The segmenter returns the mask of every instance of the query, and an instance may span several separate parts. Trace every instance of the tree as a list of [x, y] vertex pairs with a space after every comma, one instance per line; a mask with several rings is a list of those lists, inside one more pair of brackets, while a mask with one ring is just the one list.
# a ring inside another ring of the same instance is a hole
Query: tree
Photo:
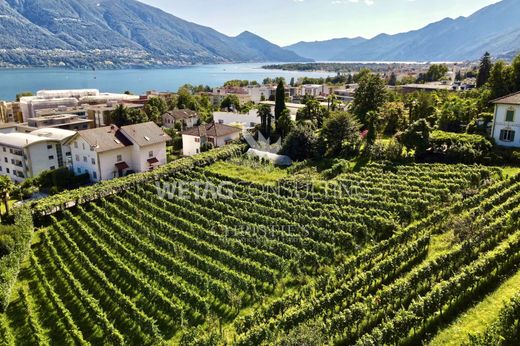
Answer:
[[159, 97], [151, 97], [148, 101], [144, 107], [144, 111], [146, 114], [149, 120], [158, 123], [160, 123], [162, 119], [161, 116], [168, 111], [168, 106], [166, 102], [163, 98]]
[[261, 131], [263, 135], [266, 139], [270, 138], [271, 130], [271, 123], [272, 117], [271, 108], [270, 106], [265, 104], [260, 104], [258, 110], [258, 114], [261, 120]]
[[439, 109], [438, 120], [439, 129], [450, 132], [466, 132], [462, 125], [467, 125], [479, 116], [477, 105], [478, 100], [470, 98], [462, 98], [458, 96], [452, 96], [443, 102]]
[[229, 111], [233, 110], [240, 111], [240, 100], [237, 95], [233, 94], [228, 94], [223, 100], [221, 104], [221, 108], [223, 109], [227, 109]]
[[489, 79], [489, 83], [491, 91], [491, 98], [494, 99], [502, 97], [511, 93], [514, 89], [514, 75], [512, 66], [508, 66], [502, 61], [497, 61], [493, 66]]
[[123, 105], [118, 105], [114, 111], [110, 114], [109, 119], [111, 123], [119, 127], [127, 125], [136, 124], [145, 122], [150, 121], [146, 113], [138, 109], [134, 108], [128, 108]]
[[276, 91], [275, 102], [275, 113], [274, 118], [275, 116], [275, 123], [277, 127], [279, 117], [281, 116], [286, 107], [285, 102], [285, 87], [283, 81], [280, 80], [277, 87]]
[[417, 80], [418, 83], [429, 82], [439, 81], [441, 79], [446, 75], [449, 70], [447, 66], [443, 64], [431, 64], [427, 72], [425, 73], [420, 74]]
[[285, 139], [288, 134], [289, 134], [293, 127], [293, 123], [291, 119], [290, 111], [288, 109], [284, 109], [278, 120], [276, 127], [276, 130], [279, 136], [283, 139]]
[[9, 207], [9, 203], [10, 193], [14, 190], [16, 186], [8, 176], [2, 176], [4, 175], [0, 176], [0, 193], [5, 207], [6, 215], [9, 215], [10, 212]]
[[313, 157], [316, 155], [318, 138], [312, 129], [307, 125], [298, 125], [291, 131], [285, 139], [283, 143], [282, 149], [280, 153], [286, 155], [290, 157], [296, 161], [302, 161]]
[[297, 122], [304, 122], [309, 121], [316, 125], [320, 129], [323, 125], [324, 120], [328, 115], [328, 110], [324, 107], [321, 106], [320, 102], [313, 98], [308, 98], [305, 103], [305, 107], [299, 110], [298, 111], [296, 117]]
[[369, 111], [376, 111], [386, 103], [387, 93], [385, 87], [385, 83], [378, 75], [366, 74], [359, 80], [359, 86], [355, 93], [352, 111], [356, 115], [363, 125], [366, 125], [366, 117]]
[[476, 84], [477, 88], [480, 88], [484, 86], [488, 81], [490, 76], [493, 65], [491, 60], [491, 56], [489, 52], [486, 52], [482, 58], [481, 58], [479, 70]]
[[114, 124], [119, 127], [126, 125], [128, 125], [128, 108], [126, 107], [122, 104], [119, 104], [114, 111], [112, 111], [109, 117], [110, 119], [110, 123]]
[[398, 135], [398, 141], [403, 145], [409, 149], [414, 149], [417, 157], [425, 153], [429, 146], [430, 131], [431, 131], [430, 127], [428, 123], [425, 119], [421, 119], [411, 124], [404, 132], [403, 132]]
[[376, 141], [379, 130], [379, 128], [381, 124], [381, 120], [379, 116], [379, 113], [374, 111], [370, 111], [367, 115], [367, 133], [366, 140], [368, 145], [373, 145]]
[[341, 154], [348, 155], [356, 153], [359, 149], [360, 143], [360, 133], [361, 125], [358, 119], [353, 115], [346, 112], [339, 111], [331, 113], [331, 115], [325, 122], [322, 130], [320, 136], [324, 143], [327, 156], [336, 156]]
[[383, 128], [384, 134], [391, 136], [395, 135], [397, 132], [405, 130], [408, 122], [408, 113], [403, 102], [396, 101], [394, 102], [387, 102], [379, 111], [381, 120], [383, 124]]
[[180, 109], [188, 109], [195, 110], [195, 105], [194, 98], [190, 91], [188, 87], [184, 86], [179, 89], [177, 97], [177, 108]]
[[512, 65], [513, 81], [513, 91], [515, 92], [520, 91], [520, 55], [518, 55], [513, 61]]
[[389, 79], [388, 84], [388, 85], [392, 86], [396, 86], [397, 84], [397, 77], [395, 73], [393, 72], [392, 72]]

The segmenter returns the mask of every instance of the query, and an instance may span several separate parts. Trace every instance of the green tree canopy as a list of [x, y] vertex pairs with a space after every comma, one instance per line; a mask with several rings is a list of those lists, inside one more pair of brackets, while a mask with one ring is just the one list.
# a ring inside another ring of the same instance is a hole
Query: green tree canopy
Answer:
[[224, 98], [221, 104], [221, 108], [223, 109], [227, 109], [229, 111], [233, 110], [240, 111], [240, 100], [237, 95], [233, 94], [229, 94]]
[[365, 74], [359, 81], [359, 86], [355, 93], [352, 110], [355, 115], [356, 115], [363, 125], [366, 125], [366, 116], [371, 111], [378, 111], [379, 108], [385, 104], [387, 98], [387, 94], [384, 81], [377, 75], [369, 74]]
[[339, 111], [335, 112], [332, 112], [330, 117], [325, 122], [320, 134], [320, 136], [324, 143], [327, 156], [336, 156], [342, 154], [347, 155], [355, 153], [359, 149], [360, 141], [360, 135], [361, 125], [356, 116], [347, 112]]
[[314, 131], [307, 125], [300, 124], [295, 127], [288, 135], [283, 142], [281, 154], [286, 155], [297, 161], [301, 161], [312, 158], [316, 155], [318, 139]]

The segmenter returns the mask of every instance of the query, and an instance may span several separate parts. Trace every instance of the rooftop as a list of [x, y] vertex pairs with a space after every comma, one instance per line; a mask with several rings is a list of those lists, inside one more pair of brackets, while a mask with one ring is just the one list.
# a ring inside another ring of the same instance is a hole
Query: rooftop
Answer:
[[9, 146], [19, 148], [24, 148], [35, 143], [42, 142], [49, 140], [49, 138], [37, 136], [32, 134], [15, 132], [6, 134], [0, 133], [0, 143]]
[[132, 125], [122, 126], [120, 130], [126, 136], [133, 142], [141, 147], [154, 144], [164, 143], [172, 139], [160, 128], [160, 127], [153, 122], [144, 123]]
[[97, 152], [103, 152], [126, 147], [132, 145], [132, 142], [125, 137], [116, 125], [109, 126], [98, 128], [80, 131], [76, 135], [82, 138]]
[[168, 115], [172, 116], [175, 120], [180, 120], [187, 119], [195, 117], [198, 117], [198, 113], [194, 111], [187, 109], [183, 109], [179, 110], [176, 110], [170, 111], [164, 114], [163, 116], [167, 116]]
[[243, 131], [238, 128], [226, 125], [217, 123], [209, 123], [209, 124], [198, 126], [187, 130], [181, 133], [185, 135], [201, 137], [203, 132], [205, 127], [206, 136], [211, 137], [220, 137], [236, 133], [240, 133]]
[[73, 131], [56, 128], [42, 128], [31, 132], [30, 134], [35, 136], [48, 138], [57, 140], [62, 141], [75, 135], [77, 131]]
[[490, 102], [497, 104], [503, 104], [516, 105], [520, 105], [520, 92], [518, 92], [503, 97], [501, 98], [496, 99]]

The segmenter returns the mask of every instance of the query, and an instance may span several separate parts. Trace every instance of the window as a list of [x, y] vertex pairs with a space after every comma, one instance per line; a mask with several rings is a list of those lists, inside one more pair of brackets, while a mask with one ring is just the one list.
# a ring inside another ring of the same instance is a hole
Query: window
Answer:
[[6, 172], [9, 173], [10, 173], [10, 169], [8, 168], [6, 168]]
[[50, 169], [51, 170], [55, 170], [55, 166], [51, 166]]
[[117, 155], [117, 160], [115, 161], [120, 162], [122, 161], [122, 155]]
[[81, 169], [79, 166], [77, 169], [77, 173], [80, 174], [81, 174]]
[[3, 147], [3, 151], [6, 152], [6, 147]]
[[76, 154], [75, 157], [76, 161], [77, 161], [81, 160], [79, 159], [79, 155]]
[[78, 149], [78, 143], [76, 142], [74, 142], [74, 148]]
[[2, 167], [0, 165], [0, 173], [2, 171]]
[[82, 149], [85, 150], [85, 145], [86, 144], [82, 143]]
[[87, 157], [85, 156], [83, 156], [83, 161], [86, 162], [87, 162]]
[[48, 146], [47, 144], [47, 149], [51, 150], [53, 147], [52, 143], [51, 145], [50, 143]]
[[223, 119], [219, 119], [218, 122], [220, 124], [224, 124], [224, 120]]
[[200, 150], [198, 149], [196, 149], [196, 153], [199, 154], [200, 152]]
[[515, 111], [513, 110], [508, 110], [506, 114], [506, 122], [513, 122], [514, 120]]
[[500, 131], [500, 140], [506, 142], [513, 142], [515, 137], [515, 131], [506, 129]]
[[154, 156], [154, 155], [153, 151], [149, 151], [148, 155], [150, 159], [151, 158]]
[[92, 174], [94, 180], [97, 180], [97, 172], [93, 171]]
[[52, 155], [50, 155], [49, 158], [49, 160], [54, 160], [54, 156]]
[[198, 137], [196, 137], [195, 140], [196, 143], [200, 143], [200, 138]]
[[91, 159], [92, 165], [95, 165], [96, 163], [95, 159], [93, 158]]

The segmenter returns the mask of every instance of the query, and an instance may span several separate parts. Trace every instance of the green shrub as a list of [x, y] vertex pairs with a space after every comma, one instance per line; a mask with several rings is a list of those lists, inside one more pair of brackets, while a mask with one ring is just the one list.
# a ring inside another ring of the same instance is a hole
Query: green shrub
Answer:
[[13, 212], [14, 218], [14, 225], [7, 228], [5, 233], [10, 233], [14, 228], [18, 233], [14, 238], [14, 242], [10, 247], [8, 254], [0, 258], [0, 311], [5, 311], [9, 303], [10, 296], [17, 279], [21, 264], [29, 251], [34, 227], [30, 210], [26, 207], [15, 208]]

